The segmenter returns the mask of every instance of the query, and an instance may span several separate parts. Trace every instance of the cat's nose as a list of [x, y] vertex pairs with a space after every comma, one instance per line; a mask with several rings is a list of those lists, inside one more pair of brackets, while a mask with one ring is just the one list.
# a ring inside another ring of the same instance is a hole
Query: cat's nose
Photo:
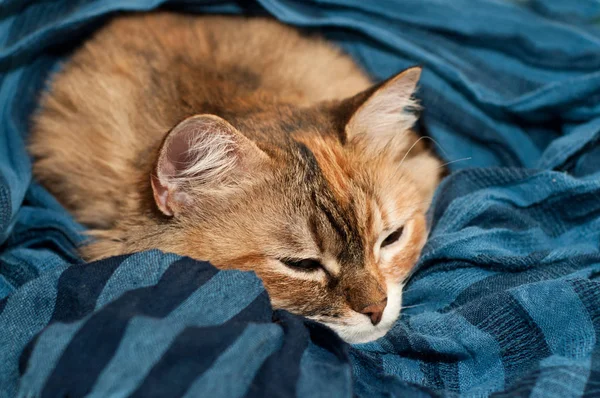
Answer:
[[378, 303], [372, 304], [365, 307], [359, 312], [366, 315], [370, 318], [372, 325], [376, 325], [380, 322], [385, 308], [387, 303], [387, 297]]

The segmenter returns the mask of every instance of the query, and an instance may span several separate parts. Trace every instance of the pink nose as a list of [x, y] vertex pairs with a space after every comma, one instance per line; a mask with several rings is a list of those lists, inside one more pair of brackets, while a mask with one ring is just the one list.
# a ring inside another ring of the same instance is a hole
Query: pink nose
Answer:
[[387, 297], [378, 303], [369, 305], [364, 308], [359, 312], [366, 315], [370, 318], [372, 325], [376, 325], [380, 322], [385, 308], [387, 303]]

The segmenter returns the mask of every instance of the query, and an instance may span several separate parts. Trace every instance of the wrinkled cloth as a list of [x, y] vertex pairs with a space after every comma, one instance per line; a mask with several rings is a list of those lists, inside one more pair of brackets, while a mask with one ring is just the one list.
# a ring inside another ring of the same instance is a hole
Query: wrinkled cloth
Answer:
[[[8, 0], [0, 5], [0, 301], [0, 397], [215, 396], [341, 396], [533, 396], [578, 397], [600, 395], [600, 57], [599, 2], [592, 0], [451, 0], [338, 0], [180, 1], [150, 0], [42, 1]], [[421, 124], [453, 171], [437, 191], [430, 213], [431, 236], [405, 290], [403, 315], [386, 336], [372, 343], [350, 346], [325, 327], [283, 311], [273, 311], [259, 279], [251, 273], [215, 270], [210, 264], [152, 250], [86, 264], [75, 254], [84, 230], [32, 177], [26, 144], [29, 121], [46, 79], [81, 42], [117, 12], [154, 10], [159, 7], [186, 12], [270, 15], [292, 25], [318, 31], [341, 46], [378, 81], [416, 63], [425, 67], [418, 96], [425, 108]]]

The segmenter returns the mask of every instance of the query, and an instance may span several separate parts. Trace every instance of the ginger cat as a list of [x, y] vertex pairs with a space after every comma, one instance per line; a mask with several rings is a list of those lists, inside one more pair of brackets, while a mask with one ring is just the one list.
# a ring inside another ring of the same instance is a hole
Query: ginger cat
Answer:
[[85, 43], [53, 78], [34, 119], [30, 143], [35, 175], [82, 224], [89, 226], [94, 241], [80, 250], [86, 260], [155, 248], [212, 262], [216, 267], [254, 271], [263, 281], [273, 305], [327, 324], [349, 343], [364, 342], [381, 337], [390, 329], [400, 314], [402, 282], [417, 260], [427, 236], [425, 213], [441, 175], [441, 163], [411, 129], [416, 119], [413, 95], [421, 70], [413, 67], [375, 86], [353, 61], [330, 44], [268, 19], [157, 13], [116, 18]]

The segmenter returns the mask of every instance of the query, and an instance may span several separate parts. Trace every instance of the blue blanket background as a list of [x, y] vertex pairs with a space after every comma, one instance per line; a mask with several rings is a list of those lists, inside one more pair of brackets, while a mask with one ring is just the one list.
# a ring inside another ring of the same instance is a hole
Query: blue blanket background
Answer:
[[[527, 1], [471, 0], [305, 0], [213, 1], [116, 0], [39, 2], [6, 0], [0, 6], [0, 396], [144, 396], [398, 396], [600, 396], [600, 30], [592, 24], [600, 20], [600, 3], [594, 0], [533, 0]], [[378, 80], [417, 62], [425, 67], [420, 95], [425, 106], [424, 124], [448, 161], [471, 157], [449, 165], [455, 171], [439, 188], [431, 211], [432, 235], [405, 293], [405, 314], [386, 337], [372, 343], [349, 347], [326, 328], [281, 311], [273, 311], [258, 279], [249, 273], [218, 271], [208, 264], [153, 251], [84, 264], [73, 254], [82, 230], [49, 194], [33, 181], [25, 144], [29, 118], [47, 76], [69, 52], [104, 21], [118, 11], [147, 11], [159, 7], [192, 12], [270, 14], [289, 24], [318, 29], [341, 46]]]

